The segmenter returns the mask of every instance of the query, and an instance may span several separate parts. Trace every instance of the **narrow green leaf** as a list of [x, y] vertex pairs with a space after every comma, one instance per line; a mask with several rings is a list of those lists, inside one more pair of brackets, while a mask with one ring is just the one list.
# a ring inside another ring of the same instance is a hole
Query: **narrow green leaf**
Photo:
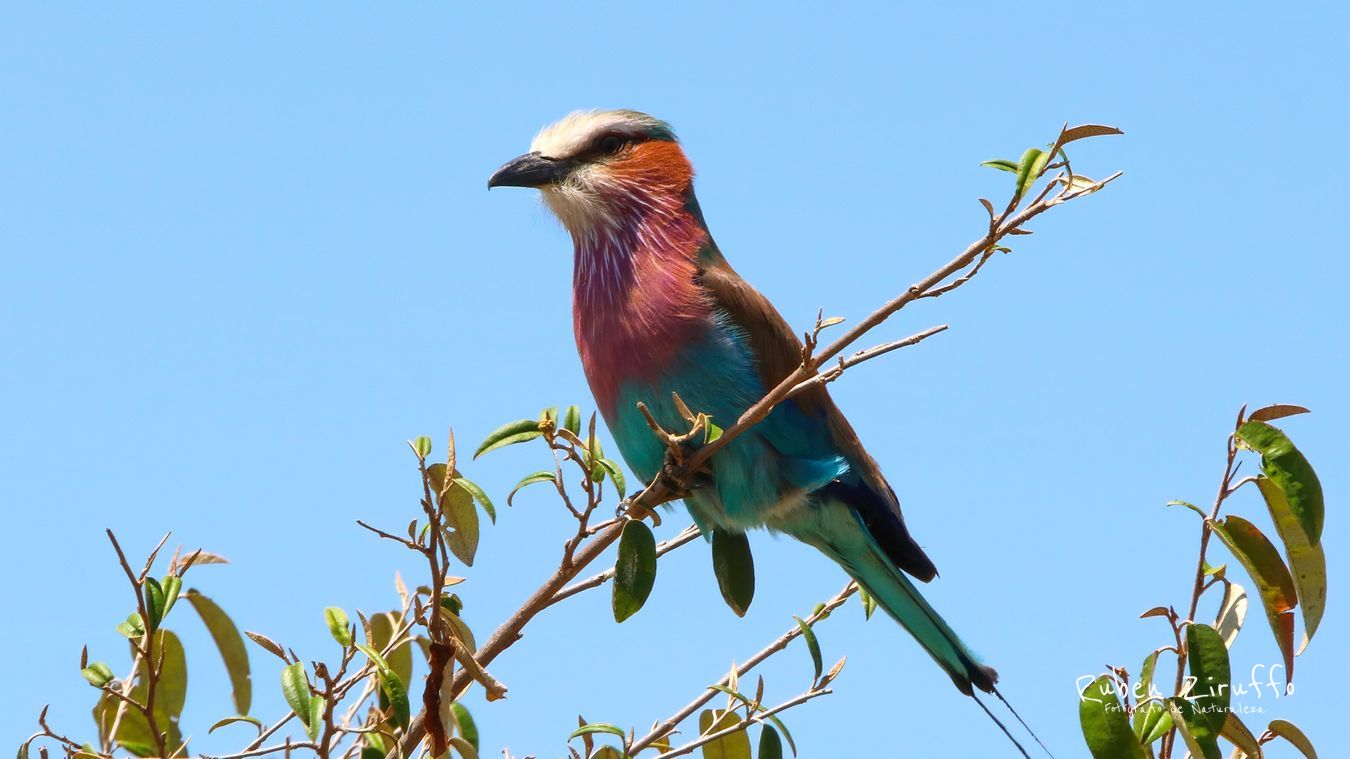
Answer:
[[1249, 573], [1257, 587], [1270, 626], [1283, 655], [1287, 678], [1291, 678], [1293, 669], [1293, 609], [1298, 601], [1293, 579], [1273, 545], [1254, 525], [1238, 516], [1230, 515], [1212, 525], [1215, 532]]
[[489, 517], [490, 521], [495, 525], [496, 515], [495, 506], [482, 488], [472, 481], [462, 477], [457, 477], [453, 480], [456, 485], [465, 489], [479, 505]]
[[1305, 649], [1319, 625], [1325, 609], [1327, 586], [1326, 562], [1323, 548], [1310, 542], [1297, 517], [1293, 512], [1283, 490], [1268, 477], [1260, 477], [1256, 483], [1266, 503], [1271, 517], [1283, 545], [1293, 579], [1304, 621], [1304, 634], [1298, 653]]
[[607, 723], [588, 723], [580, 727], [569, 736], [569, 741], [577, 737], [594, 734], [611, 734], [622, 738], [626, 736], [626, 732], [621, 728], [615, 725]]
[[179, 597], [182, 589], [182, 578], [176, 575], [169, 575], [159, 582], [164, 596], [163, 609], [161, 615], [161, 620], [168, 615]]
[[477, 751], [480, 746], [478, 729], [469, 711], [460, 702], [452, 702], [450, 706], [450, 712], [456, 722], [459, 734]]
[[[184, 595], [199, 615], [215, 643], [224, 663], [231, 683], [233, 700], [237, 713], [247, 715], [251, 706], [251, 677], [248, 653], [240, 632], [228, 615], [210, 599], [193, 590], [189, 590]], [[280, 647], [273, 644], [279, 652]]]
[[165, 597], [163, 589], [157, 579], [148, 576], [144, 581], [143, 586], [147, 611], [149, 615], [149, 623], [148, 628], [152, 631], [156, 630], [163, 618], [165, 607]]
[[97, 688], [101, 688], [111, 682], [115, 679], [115, 675], [106, 663], [100, 661], [95, 662], [80, 670], [81, 675], [92, 685]]
[[563, 427], [571, 432], [575, 435], [580, 435], [581, 425], [581, 418], [579, 408], [574, 405], [570, 405], [566, 410], [563, 421]]
[[598, 463], [609, 475], [615, 486], [616, 491], [620, 499], [626, 498], [626, 481], [621, 468], [613, 459], [601, 458]]
[[556, 482], [556, 476], [554, 472], [550, 471], [539, 471], [526, 476], [517, 483], [517, 485], [509, 492], [507, 500], [508, 506], [512, 506], [514, 495], [520, 490], [530, 485], [545, 482]]
[[1152, 651], [1145, 659], [1141, 667], [1138, 681], [1135, 686], [1134, 696], [1138, 705], [1135, 710], [1131, 722], [1134, 733], [1143, 745], [1148, 745], [1152, 740], [1144, 740], [1167, 712], [1166, 705], [1158, 701], [1148, 701], [1152, 694], [1154, 677], [1159, 651]]
[[1284, 492], [1289, 508], [1299, 521], [1310, 544], [1319, 545], [1324, 518], [1324, 505], [1321, 485], [1311, 465], [1281, 430], [1259, 421], [1248, 421], [1239, 428], [1236, 434], [1240, 441], [1261, 455], [1263, 473]]
[[323, 728], [323, 716], [327, 706], [326, 699], [321, 696], [315, 696], [310, 700], [309, 709], [309, 717], [305, 722], [306, 732], [311, 740], [317, 740]]
[[1141, 744], [1132, 731], [1117, 694], [1115, 681], [1107, 675], [1102, 675], [1088, 685], [1079, 695], [1079, 715], [1081, 729], [1093, 759], [1144, 759], [1145, 753]]
[[345, 647], [353, 644], [352, 628], [348, 617], [344, 610], [338, 607], [325, 607], [324, 615], [330, 634], [336, 642]]
[[981, 162], [981, 166], [992, 168], [1017, 174], [1019, 166], [1016, 162], [1006, 159], [993, 159]]
[[473, 458], [476, 459], [486, 453], [507, 446], [529, 441], [541, 436], [538, 420], [522, 419], [502, 426], [490, 433], [476, 451]]
[[790, 732], [782, 721], [775, 714], [765, 714], [765, 718], [774, 725], [787, 741], [791, 752], [795, 758], [797, 755], [797, 750], [793, 739]]
[[1207, 519], [1209, 517], [1204, 510], [1194, 504], [1184, 501], [1178, 500], [1168, 501], [1167, 506], [1183, 506], [1191, 510], [1203, 519]]
[[310, 717], [310, 709], [311, 695], [304, 665], [298, 661], [289, 665], [282, 670], [281, 678], [283, 695], [288, 705], [304, 725], [308, 726]]
[[1193, 622], [1186, 629], [1187, 662], [1193, 685], [1177, 705], [1185, 721], [1185, 727], [1200, 745], [1206, 748], [1206, 756], [1221, 732], [1231, 702], [1230, 668], [1227, 648], [1222, 638], [1213, 627]]
[[644, 604], [653, 588], [656, 575], [657, 561], [654, 536], [646, 524], [638, 520], [629, 520], [624, 527], [619, 540], [618, 555], [615, 567], [615, 576], [612, 599], [612, 606], [615, 620], [620, 623], [635, 614]]
[[392, 669], [379, 669], [378, 676], [380, 686], [389, 702], [391, 711], [391, 720], [400, 728], [405, 729], [409, 726], [410, 715], [410, 705], [407, 693], [401, 678]]
[[[703, 759], [751, 759], [751, 746], [748, 732], [742, 729], [706, 744], [701, 748]], [[733, 710], [704, 710], [700, 715], [699, 720], [700, 736], [706, 736], [733, 727], [741, 722], [739, 715]]]
[[240, 715], [222, 719], [213, 724], [208, 730], [208, 734], [212, 733], [219, 728], [238, 723], [247, 723], [253, 725], [257, 730], [260, 735], [264, 728], [262, 722], [256, 718], [248, 716]]
[[753, 599], [755, 588], [754, 562], [748, 540], [744, 533], [734, 533], [720, 529], [713, 532], [712, 545], [713, 568], [722, 595], [727, 604], [737, 616], [744, 617]]
[[756, 759], [783, 759], [783, 750], [781, 740], [777, 732], [772, 726], [766, 724], [762, 726]]
[[1038, 148], [1033, 147], [1026, 150], [1019, 161], [1017, 172], [1016, 195], [1021, 196], [1033, 184], [1048, 161], [1049, 155]]
[[1292, 723], [1281, 719], [1275, 719], [1270, 722], [1268, 730], [1275, 735], [1283, 738], [1293, 745], [1309, 759], [1317, 759], [1317, 754], [1310, 740], [1299, 728]]
[[799, 617], [794, 616], [801, 632], [801, 637], [804, 639], [811, 657], [814, 669], [814, 679], [818, 680], [821, 676], [823, 669], [823, 664], [820, 646], [816, 636], [810, 625]]
[[863, 588], [859, 585], [859, 595], [866, 620], [869, 620], [878, 606], [877, 600]]
[[377, 669], [389, 669], [388, 663], [382, 655], [376, 649], [369, 645], [357, 643], [353, 646], [359, 651], [366, 655], [369, 660], [375, 665]]

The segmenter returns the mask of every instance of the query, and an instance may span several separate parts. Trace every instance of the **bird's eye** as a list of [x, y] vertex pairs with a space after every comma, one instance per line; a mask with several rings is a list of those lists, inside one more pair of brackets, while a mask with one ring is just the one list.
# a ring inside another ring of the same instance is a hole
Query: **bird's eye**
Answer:
[[608, 135], [602, 139], [599, 147], [601, 152], [606, 155], [615, 155], [624, 147], [625, 141], [620, 135]]

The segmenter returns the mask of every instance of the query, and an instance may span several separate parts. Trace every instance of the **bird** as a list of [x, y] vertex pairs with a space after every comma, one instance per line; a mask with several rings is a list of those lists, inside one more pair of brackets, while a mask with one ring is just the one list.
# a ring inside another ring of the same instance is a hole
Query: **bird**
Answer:
[[[648, 484], [661, 475], [667, 448], [649, 427], [639, 403], [667, 430], [689, 425], [678, 403], [730, 424], [801, 364], [803, 342], [772, 304], [734, 270], [712, 236], [694, 192], [694, 169], [669, 123], [634, 110], [575, 111], [536, 134], [528, 152], [505, 163], [491, 175], [487, 186], [535, 188], [573, 240], [573, 327], [582, 367], [600, 412], [630, 470]], [[791, 536], [831, 558], [919, 643], [964, 695], [996, 691], [997, 672], [971, 650], [914, 585], [935, 579], [937, 568], [906, 527], [897, 496], [824, 385], [817, 385], [777, 405], [767, 417], [713, 454], [703, 475], [691, 480], [683, 500], [700, 532], [723, 530], [739, 534], [759, 527]]]

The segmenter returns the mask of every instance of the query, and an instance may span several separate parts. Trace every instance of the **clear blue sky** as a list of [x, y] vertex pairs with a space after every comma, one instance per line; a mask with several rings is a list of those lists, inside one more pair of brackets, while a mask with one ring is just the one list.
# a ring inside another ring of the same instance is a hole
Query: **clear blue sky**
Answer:
[[[1329, 507], [1330, 610], [1287, 699], [1246, 702], [1302, 724], [1316, 740], [1342, 739], [1347, 613], [1339, 582], [1350, 537], [1340, 510], [1345, 488], [1347, 266], [1341, 232], [1347, 174], [1344, 33], [1350, 18], [1341, 7], [1098, 9], [1089, 4], [979, 8], [731, 9], [722, 4], [560, 4], [537, 8], [301, 4], [147, 8], [8, 4], [0, 31], [0, 343], [3, 347], [0, 467], [7, 538], [1, 558], [9, 689], [0, 734], [11, 745], [26, 735], [42, 702], [71, 731], [86, 723], [94, 694], [76, 673], [80, 645], [114, 662], [125, 656], [113, 627], [129, 603], [101, 529], [110, 525], [140, 554], [165, 530], [235, 560], [191, 578], [239, 621], [313, 657], [333, 655], [320, 610], [329, 603], [375, 611], [393, 604], [392, 572], [417, 566], [355, 527], [357, 516], [394, 527], [408, 521], [418, 491], [404, 439], [454, 427], [463, 442], [546, 405], [590, 402], [570, 337], [570, 244], [529, 191], [486, 192], [485, 178], [546, 123], [577, 107], [632, 107], [672, 121], [700, 172], [697, 188], [713, 232], [735, 265], [800, 328], [824, 309], [855, 320], [963, 247], [984, 223], [977, 196], [1002, 197], [1010, 178], [977, 164], [1051, 139], [1063, 121], [1115, 123], [1129, 133], [1075, 149], [1075, 166], [1088, 175], [1127, 172], [1111, 190], [1052, 214], [959, 294], [917, 306], [875, 333], [878, 341], [946, 321], [952, 331], [854, 372], [834, 392], [898, 490], [910, 524], [943, 573], [925, 593], [1002, 674], [1007, 692], [1061, 758], [1081, 753], [1074, 680], [1112, 661], [1132, 668], [1167, 637], [1162, 624], [1134, 617], [1155, 603], [1184, 603], [1198, 531], [1193, 514], [1162, 507], [1169, 498], [1211, 499], [1232, 417], [1241, 403], [1300, 402], [1315, 410], [1287, 427], [1321, 473]], [[806, 548], [757, 533], [758, 595], [747, 619], [735, 619], [718, 598], [706, 549], [694, 545], [665, 562], [648, 608], [621, 627], [609, 622], [607, 593], [592, 593], [544, 616], [493, 671], [512, 688], [508, 701], [473, 705], [487, 750], [557, 757], [577, 715], [640, 727], [668, 714], [844, 583], [840, 571]], [[826, 657], [850, 656], [837, 693], [789, 715], [805, 757], [858, 755], [1005, 756], [1003, 740], [896, 626], [850, 607], [820, 628]], [[469, 621], [484, 636], [551, 567], [566, 520], [542, 492], [503, 512], [462, 592]], [[201, 734], [229, 705], [223, 673], [202, 630], [183, 612], [192, 683], [187, 715], [203, 752], [227, 750], [236, 740]], [[542, 463], [539, 450], [515, 449], [464, 468], [497, 496]], [[256, 714], [269, 720], [283, 710], [274, 662], [255, 648]], [[771, 694], [789, 696], [809, 678], [806, 652], [794, 649], [768, 670]], [[1278, 656], [1255, 613], [1234, 654], [1240, 668]], [[1264, 509], [1249, 492], [1235, 506], [1265, 525]]]

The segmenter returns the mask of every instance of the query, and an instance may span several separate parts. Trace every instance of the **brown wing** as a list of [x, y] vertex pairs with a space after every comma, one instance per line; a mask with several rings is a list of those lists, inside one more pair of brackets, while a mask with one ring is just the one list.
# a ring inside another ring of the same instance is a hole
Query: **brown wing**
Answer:
[[[886, 554], [898, 567], [925, 582], [936, 576], [936, 568], [906, 529], [896, 496], [882, 475], [876, 462], [863, 447], [852, 427], [833, 401], [825, 387], [821, 386], [795, 396], [792, 400], [806, 415], [823, 419], [838, 453], [846, 458], [857, 477], [857, 482], [836, 481], [825, 488], [853, 508]], [[747, 334], [764, 388], [775, 387], [800, 364], [802, 342], [769, 301], [738, 275], [718, 252], [714, 250], [702, 262], [699, 279], [716, 303]]]

